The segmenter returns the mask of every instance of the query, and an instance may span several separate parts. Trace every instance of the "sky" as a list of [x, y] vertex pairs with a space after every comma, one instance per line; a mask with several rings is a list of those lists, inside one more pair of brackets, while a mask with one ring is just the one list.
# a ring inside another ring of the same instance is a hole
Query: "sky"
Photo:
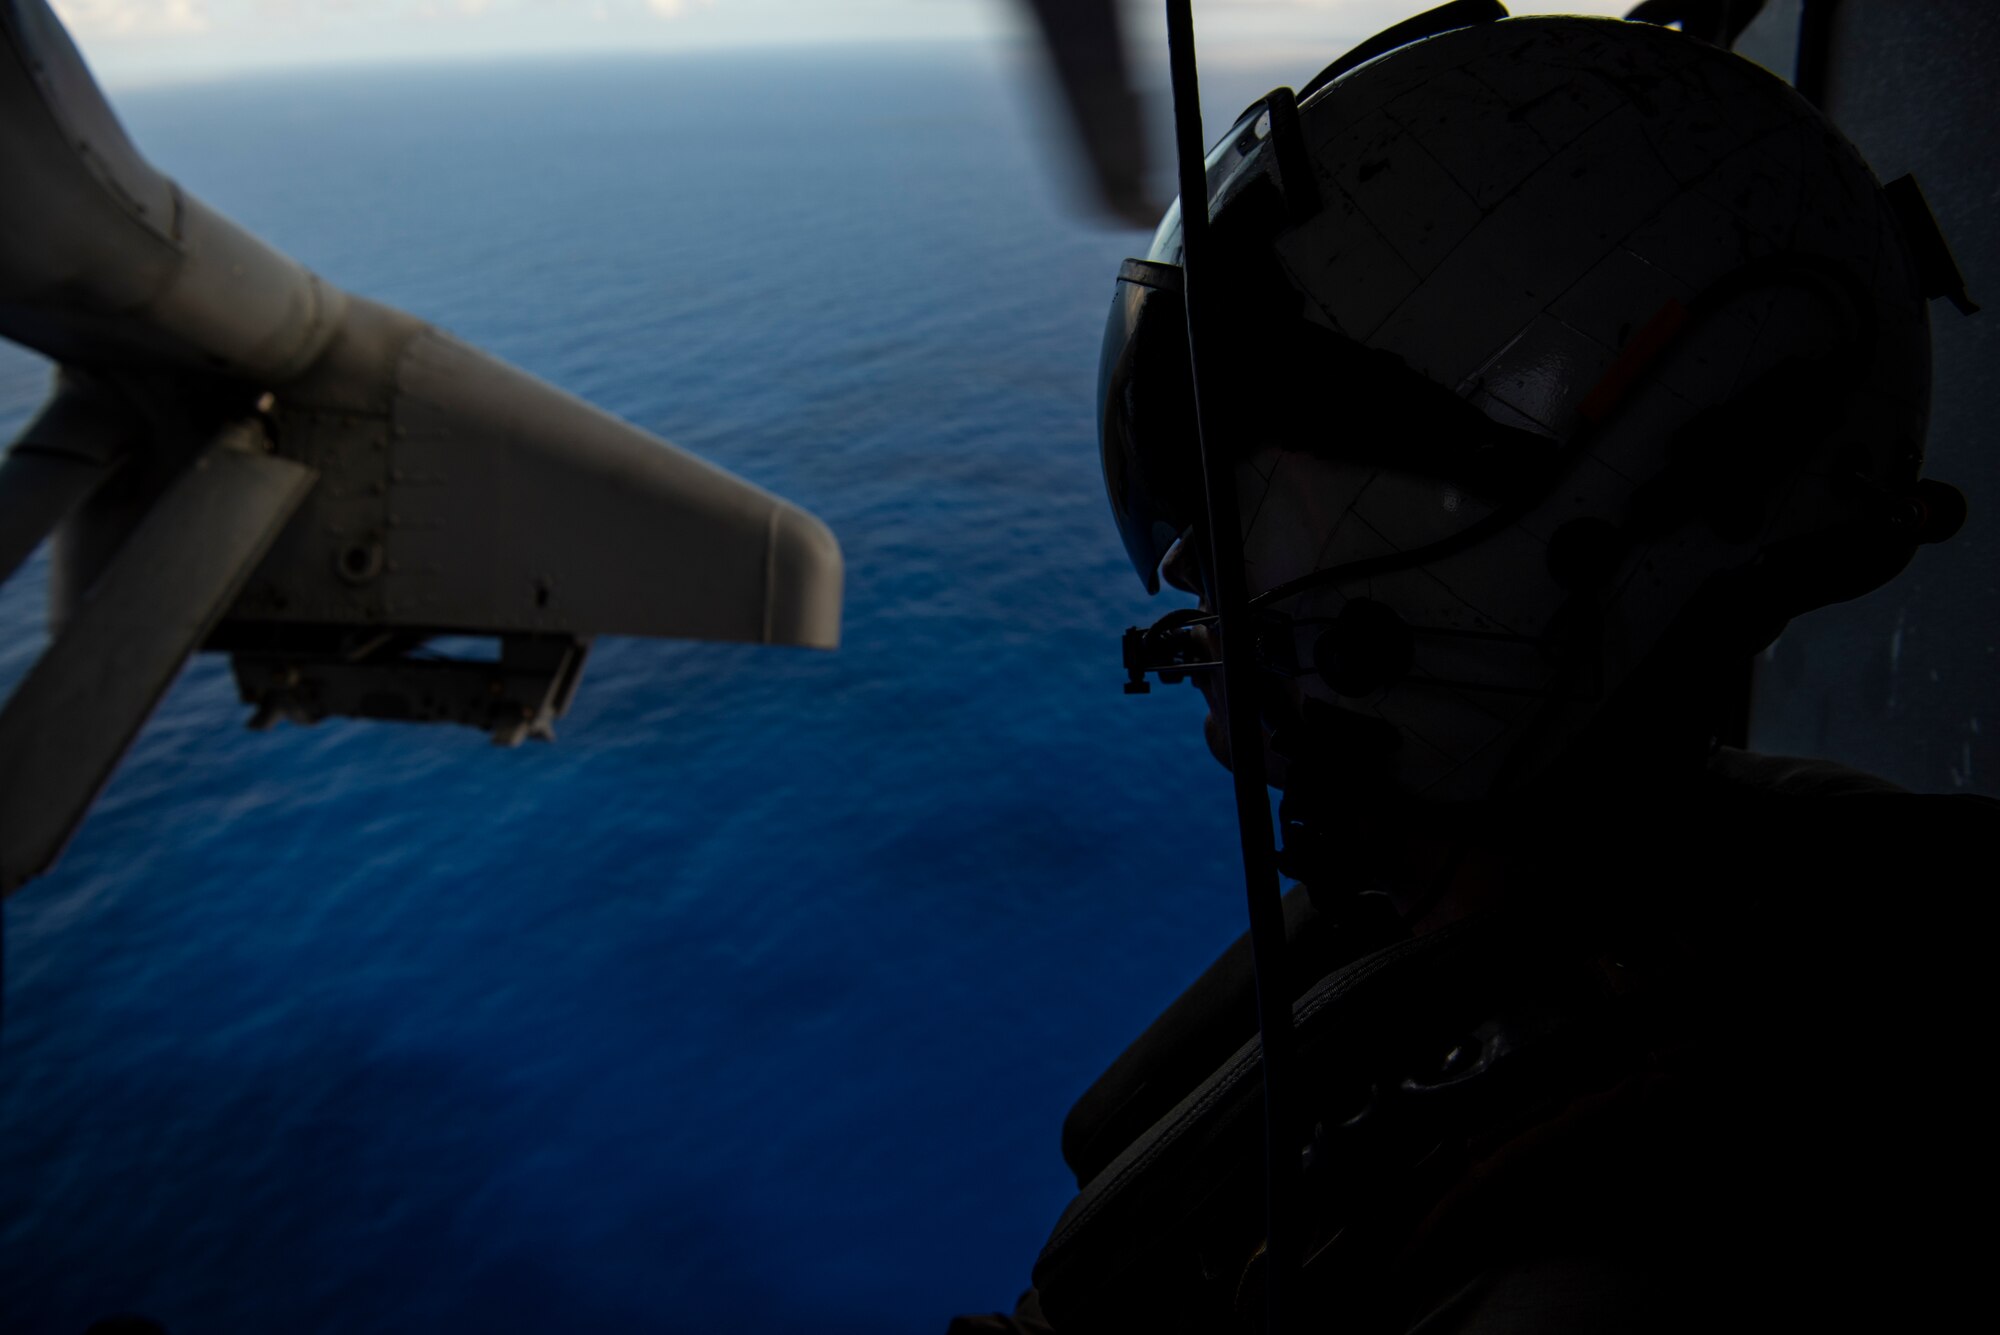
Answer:
[[[55, 7], [102, 82], [113, 87], [336, 64], [373, 64], [780, 45], [947, 41], [1009, 42], [1022, 35], [1022, 14], [1015, 0], [54, 0]], [[1318, 48], [1356, 41], [1425, 7], [1422, 0], [1197, 0], [1196, 16], [1205, 56], [1251, 60], [1268, 58], [1303, 40]], [[1621, 13], [1636, 0], [1571, 0], [1564, 4], [1512, 4], [1513, 12]], [[1159, 24], [1153, 3], [1128, 3], [1136, 36]]]

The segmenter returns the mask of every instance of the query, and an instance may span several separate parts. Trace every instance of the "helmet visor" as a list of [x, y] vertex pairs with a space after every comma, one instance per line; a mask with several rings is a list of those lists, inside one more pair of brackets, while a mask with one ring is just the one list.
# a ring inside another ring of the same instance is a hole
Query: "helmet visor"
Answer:
[[[1182, 252], [1181, 205], [1177, 199], [1161, 221], [1146, 260], [1126, 260], [1121, 268], [1104, 335], [1099, 366], [1100, 450], [1109, 499], [1123, 544], [1149, 593], [1158, 592], [1160, 561], [1176, 539], [1199, 520], [1205, 505], [1180, 260]], [[1269, 97], [1250, 105], [1205, 160], [1207, 204], [1213, 217], [1250, 182], [1265, 176], [1278, 180]]]
[[1204, 500], [1181, 272], [1176, 265], [1129, 259], [1122, 265], [1105, 330], [1099, 368], [1100, 450], [1107, 492], [1121, 540], [1150, 594], [1159, 591], [1158, 567], [1168, 548], [1200, 515]]

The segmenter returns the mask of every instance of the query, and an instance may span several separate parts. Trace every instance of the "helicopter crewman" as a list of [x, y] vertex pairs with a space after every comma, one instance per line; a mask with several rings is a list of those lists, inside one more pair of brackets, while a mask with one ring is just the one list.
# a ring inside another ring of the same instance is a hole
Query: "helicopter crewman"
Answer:
[[[1988, 1156], [1968, 1091], [1977, 1065], [1970, 912], [1952, 894], [1990, 848], [2000, 807], [1983, 797], [1924, 797], [1830, 762], [1757, 756], [1741, 749], [1749, 664], [1797, 614], [1876, 589], [1965, 518], [1960, 493], [1921, 476], [1930, 387], [1928, 297], [1965, 294], [1913, 181], [1882, 185], [1840, 132], [1780, 79], [1722, 49], [1651, 24], [1539, 17], [1458, 26], [1362, 54], [1252, 106], [1207, 157], [1204, 291], [1216, 295], [1201, 392], [1239, 496], [1240, 543], [1209, 537], [1183, 289], [1181, 207], [1119, 275], [1101, 362], [1101, 450], [1113, 514], [1140, 577], [1201, 599], [1127, 639], [1127, 668], [1202, 687], [1211, 749], [1231, 763], [1217, 675], [1216, 570], [1242, 563], [1268, 777], [1282, 793], [1286, 989], [1293, 1009], [1299, 1242], [1284, 1329], [1534, 1332], [1940, 1325], [1980, 1267], [1935, 1193], [1945, 1183], [1981, 1200]], [[1263, 1325], [1259, 1054], [1250, 951], [1239, 940], [1112, 1065], [1069, 1114], [1062, 1150], [1079, 1183], [1015, 1315], [960, 1318], [953, 1331], [1222, 1331]]]

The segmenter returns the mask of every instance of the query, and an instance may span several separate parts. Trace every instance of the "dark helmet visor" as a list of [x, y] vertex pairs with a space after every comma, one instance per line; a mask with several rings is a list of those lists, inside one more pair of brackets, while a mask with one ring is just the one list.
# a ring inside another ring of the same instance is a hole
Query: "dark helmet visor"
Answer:
[[1122, 265], [1104, 335], [1099, 369], [1100, 449], [1108, 496], [1121, 539], [1150, 594], [1159, 591], [1158, 568], [1168, 548], [1201, 514], [1203, 495], [1181, 272], [1176, 265], [1129, 259]]
[[[1181, 271], [1181, 213], [1178, 199], [1164, 216], [1146, 260], [1126, 260], [1121, 268], [1104, 335], [1099, 366], [1100, 448], [1108, 495], [1123, 545], [1150, 593], [1159, 591], [1158, 567], [1172, 543], [1201, 517], [1204, 499]], [[1264, 98], [1243, 113], [1206, 159], [1207, 202], [1213, 216], [1250, 179], [1275, 172], [1269, 151], [1273, 118]]]

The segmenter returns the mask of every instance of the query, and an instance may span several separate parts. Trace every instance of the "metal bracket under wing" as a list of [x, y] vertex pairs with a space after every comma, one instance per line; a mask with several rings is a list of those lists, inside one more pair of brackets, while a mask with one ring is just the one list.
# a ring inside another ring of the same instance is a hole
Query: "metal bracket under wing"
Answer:
[[229, 651], [242, 700], [257, 708], [248, 726], [260, 731], [283, 719], [306, 725], [334, 716], [413, 722], [451, 722], [480, 728], [499, 746], [514, 746], [527, 739], [554, 740], [554, 722], [565, 714], [574, 696], [590, 645], [576, 636], [504, 634], [494, 638], [499, 652], [490, 658], [455, 657], [436, 648], [457, 638], [398, 628], [358, 634], [340, 627], [283, 627], [277, 635], [260, 635], [225, 624], [204, 647]]
[[226, 428], [151, 507], [0, 712], [0, 893], [10, 893], [53, 863], [96, 795], [187, 658], [204, 641], [318, 476], [307, 466], [257, 451], [253, 428]]

